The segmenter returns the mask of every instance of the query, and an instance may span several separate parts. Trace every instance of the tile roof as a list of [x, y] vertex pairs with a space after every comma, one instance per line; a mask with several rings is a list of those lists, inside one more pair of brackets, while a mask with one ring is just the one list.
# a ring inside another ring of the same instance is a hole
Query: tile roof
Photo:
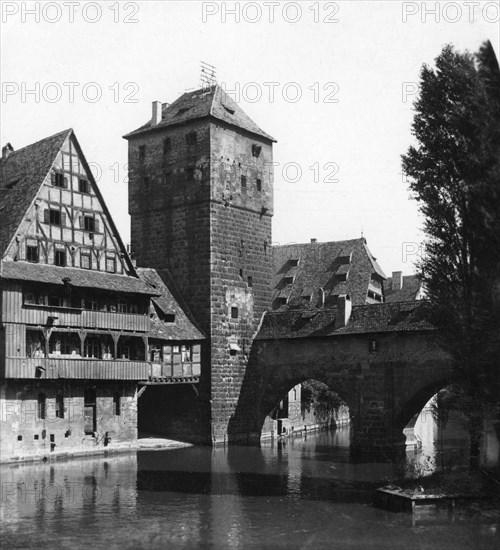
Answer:
[[157, 295], [153, 297], [153, 301], [156, 307], [165, 315], [175, 315], [175, 322], [164, 322], [158, 314], [151, 317], [151, 322], [150, 337], [179, 341], [184, 340], [200, 340], [205, 338], [190, 319], [186, 313], [185, 304], [181, 305], [174, 295], [171, 290], [173, 288], [171, 280], [166, 270], [157, 270], [149, 268], [137, 268], [137, 271], [142, 280], [154, 290]]
[[342, 335], [437, 330], [427, 319], [427, 303], [423, 301], [417, 302], [402, 302], [390, 304], [373, 304], [353, 307], [348, 326], [335, 329], [335, 318], [337, 314], [337, 307], [310, 310], [298, 309], [291, 309], [283, 311], [268, 312], [264, 317], [260, 330], [256, 338], [258, 340], [323, 337], [333, 337]]
[[69, 267], [60, 267], [51, 265], [18, 261], [1, 261], [0, 266], [0, 279], [5, 279], [23, 281], [30, 281], [50, 284], [63, 285], [63, 278], [71, 278], [71, 285], [81, 288], [95, 288], [117, 292], [140, 294], [152, 296], [159, 293], [136, 277]]
[[162, 119], [159, 124], [152, 126], [151, 120], [139, 128], [124, 136], [126, 139], [152, 129], [163, 128], [184, 123], [193, 120], [206, 117], [211, 117], [242, 129], [272, 141], [277, 141], [260, 128], [219, 85], [185, 93], [171, 104], [164, 107], [162, 111]]
[[7, 158], [0, 161], [0, 257], [2, 257], [13, 238], [24, 216], [35, 197], [40, 185], [52, 166], [62, 145], [72, 130], [68, 129], [11, 153]]
[[[385, 279], [385, 275], [369, 250], [364, 238], [350, 240], [320, 243], [316, 242], [301, 244], [292, 244], [273, 247], [274, 263], [274, 273], [272, 285], [273, 291], [273, 300], [283, 295], [283, 289], [290, 293], [290, 300], [306, 295], [312, 290], [312, 301], [313, 305], [319, 305], [322, 299], [321, 294], [323, 289], [325, 296], [325, 304], [329, 306], [335, 305], [335, 297], [345, 293], [349, 294], [353, 305], [362, 305], [366, 303], [368, 286], [372, 276], [380, 280]], [[294, 279], [292, 285], [287, 285], [285, 279], [294, 275]]]
[[389, 277], [384, 284], [385, 300], [388, 303], [417, 300], [420, 298], [422, 285], [420, 277], [417, 275], [412, 275], [408, 276], [403, 276], [403, 282], [401, 290], [391, 290], [392, 282], [392, 277]]

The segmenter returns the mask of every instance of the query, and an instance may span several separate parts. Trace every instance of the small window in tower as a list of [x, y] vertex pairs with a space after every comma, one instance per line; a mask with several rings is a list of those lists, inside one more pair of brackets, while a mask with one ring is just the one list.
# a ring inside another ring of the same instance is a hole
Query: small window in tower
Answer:
[[54, 263], [56, 266], [60, 266], [62, 267], [66, 266], [66, 252], [61, 250], [56, 250], [55, 252], [54, 259]]
[[194, 168], [192, 167], [187, 167], [185, 170], [185, 177], [186, 181], [193, 181], [194, 177]]
[[164, 184], [167, 185], [171, 185], [172, 181], [172, 173], [170, 172], [166, 172], [164, 175]]
[[27, 261], [32, 262], [38, 262], [39, 255], [38, 252], [38, 246], [36, 245], [28, 245], [26, 250], [27, 252], [26, 257]]
[[82, 193], [88, 194], [89, 192], [89, 184], [88, 180], [79, 178], [79, 192]]
[[193, 146], [197, 144], [197, 136], [196, 132], [193, 132], [186, 134], [186, 141], [189, 146]]
[[261, 179], [257, 179], [256, 182], [257, 191], [262, 191], [262, 181]]
[[246, 175], [241, 175], [241, 186], [242, 188], [246, 188], [247, 184], [247, 179]]
[[252, 147], [252, 155], [255, 157], [259, 157], [261, 152], [262, 147], [255, 144], [253, 144]]
[[172, 147], [172, 143], [171, 138], [166, 138], [163, 142], [163, 151], [164, 155], [166, 155], [171, 152]]
[[249, 276], [247, 277], [248, 287], [252, 287], [253, 285], [253, 277], [251, 276]]
[[144, 191], [149, 191], [150, 189], [150, 178], [148, 177], [144, 177], [143, 180], [143, 185]]
[[141, 145], [140, 147], [139, 145], [139, 162], [141, 162], [141, 163], [145, 161], [146, 151], [146, 147], [145, 145]]
[[231, 318], [233, 319], [237, 319], [239, 315], [239, 312], [238, 307], [233, 307], [235, 306], [231, 307]]

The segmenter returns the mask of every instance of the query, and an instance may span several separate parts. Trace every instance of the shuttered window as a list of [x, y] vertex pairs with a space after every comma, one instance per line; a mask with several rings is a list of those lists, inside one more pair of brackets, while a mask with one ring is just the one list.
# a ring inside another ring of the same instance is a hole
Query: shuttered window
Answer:
[[52, 225], [62, 226], [66, 226], [66, 213], [61, 211], [62, 210], [56, 209], [51, 208], [44, 211], [44, 223]]

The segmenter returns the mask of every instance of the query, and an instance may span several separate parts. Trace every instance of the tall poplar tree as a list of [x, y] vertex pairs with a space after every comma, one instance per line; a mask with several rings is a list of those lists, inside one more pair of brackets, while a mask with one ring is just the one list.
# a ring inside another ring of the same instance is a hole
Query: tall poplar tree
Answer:
[[443, 345], [447, 348], [462, 378], [461, 402], [466, 411], [472, 436], [471, 453], [474, 462], [478, 454], [480, 429], [485, 411], [497, 408], [500, 402], [500, 73], [498, 61], [490, 42], [485, 42], [476, 55], [458, 52], [450, 45], [444, 47], [432, 68], [424, 64], [420, 76], [420, 93], [414, 105], [415, 112], [412, 131], [417, 143], [402, 157], [404, 170], [409, 177], [410, 188], [424, 216], [424, 228], [426, 235], [425, 252], [419, 264], [435, 322], [441, 331]]

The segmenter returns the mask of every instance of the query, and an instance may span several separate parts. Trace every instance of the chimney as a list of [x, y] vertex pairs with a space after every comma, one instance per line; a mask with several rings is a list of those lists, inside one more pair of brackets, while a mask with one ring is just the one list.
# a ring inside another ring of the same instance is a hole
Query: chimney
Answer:
[[393, 291], [397, 291], [402, 289], [403, 283], [402, 271], [397, 271], [392, 273], [392, 277], [391, 290]]
[[335, 328], [342, 328], [347, 326], [349, 322], [351, 314], [352, 308], [352, 303], [349, 294], [342, 294], [338, 296], [337, 305], [337, 315], [335, 321]]
[[316, 243], [317, 241], [317, 239], [315, 238], [311, 238], [310, 241], [312, 243]]
[[161, 122], [162, 118], [162, 103], [158, 101], [153, 101], [152, 104], [152, 118], [151, 122], [152, 126], [156, 126], [157, 125]]
[[7, 143], [2, 149], [2, 160], [6, 160], [9, 156], [14, 150], [11, 144], [9, 143]]

